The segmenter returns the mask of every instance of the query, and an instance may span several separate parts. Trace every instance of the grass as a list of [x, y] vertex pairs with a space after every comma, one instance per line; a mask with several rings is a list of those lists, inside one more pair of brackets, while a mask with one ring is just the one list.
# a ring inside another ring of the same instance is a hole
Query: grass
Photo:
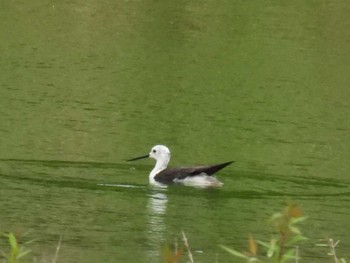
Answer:
[[[248, 237], [248, 246], [246, 251], [241, 251], [222, 245], [218, 246], [223, 250], [232, 255], [232, 260], [237, 257], [240, 261], [265, 263], [266, 262], [273, 263], [289, 263], [287, 262], [300, 263], [304, 262], [299, 255], [303, 243], [307, 238], [303, 235], [299, 225], [306, 220], [299, 206], [293, 202], [289, 202], [285, 208], [280, 213], [275, 213], [269, 220], [275, 231], [274, 237], [267, 241], [256, 240], [251, 233]], [[0, 234], [1, 237], [7, 240], [6, 244], [9, 245], [5, 248], [0, 248], [0, 263], [20, 263], [24, 257], [26, 257], [32, 252], [27, 246], [35, 240], [23, 241], [25, 234], [21, 236], [11, 232]], [[164, 245], [162, 253], [164, 263], [179, 263], [184, 262], [191, 263], [195, 263], [195, 259], [191, 251], [188, 239], [182, 230], [182, 243], [179, 247], [176, 240], [174, 251], [171, 250], [168, 244]], [[339, 263], [348, 263], [344, 258], [339, 258], [336, 252], [336, 249], [340, 242], [339, 240], [335, 241], [330, 238], [315, 245], [319, 247], [327, 247], [329, 250], [330, 262]], [[54, 256], [50, 262], [57, 263], [62, 241], [60, 237]], [[218, 257], [213, 262], [218, 263]], [[187, 257], [183, 256], [187, 253]]]
[[[242, 258], [249, 262], [264, 262], [266, 261], [274, 263], [283, 263], [292, 261], [295, 262], [299, 262], [299, 244], [308, 238], [303, 236], [298, 226], [301, 222], [305, 221], [306, 217], [303, 217], [301, 210], [298, 205], [290, 202], [283, 211], [275, 214], [271, 217], [270, 221], [274, 226], [276, 234], [267, 242], [265, 241], [255, 240], [251, 234], [249, 235], [248, 244], [248, 251], [244, 253], [239, 252], [225, 246], [220, 247], [234, 256]], [[258, 248], [258, 244], [263, 248], [264, 252], [262, 256], [257, 254]]]
[[[31, 250], [27, 248], [28, 245], [35, 241], [35, 240], [26, 241], [22, 241], [28, 233], [28, 232], [21, 235], [10, 232], [11, 233], [1, 233], [0, 236], [6, 239], [7, 239], [7, 241], [8, 247], [4, 249], [0, 248], [0, 263], [20, 263], [24, 257], [31, 253]], [[55, 253], [51, 261], [49, 262], [53, 263], [57, 263], [58, 261], [58, 257], [61, 245], [61, 237], [60, 237]], [[32, 262], [36, 262], [35, 258]]]
[[[266, 263], [264, 262], [275, 263], [300, 263], [304, 260], [299, 256], [304, 241], [308, 239], [303, 235], [299, 225], [304, 222], [307, 218], [302, 215], [302, 211], [298, 205], [290, 201], [285, 208], [280, 212], [273, 214], [269, 221], [274, 228], [275, 232], [274, 236], [268, 241], [255, 240], [252, 234], [249, 234], [248, 239], [248, 246], [246, 251], [241, 251], [222, 245], [218, 246], [223, 250], [232, 255], [232, 262], [238, 262], [233, 259], [238, 258], [240, 262], [244, 261], [249, 263], [253, 262]], [[163, 250], [164, 263], [174, 263], [187, 262], [194, 263], [195, 261], [190, 249], [187, 238], [182, 230], [183, 241], [184, 243], [181, 248], [171, 252], [168, 245], [166, 245], [167, 250]], [[328, 247], [329, 250], [330, 262], [339, 263], [348, 263], [344, 258], [338, 258], [336, 252], [336, 248], [340, 241], [333, 242], [333, 239], [329, 239], [325, 242], [315, 245], [321, 247]], [[183, 257], [185, 250], [187, 250], [188, 254], [188, 262]], [[212, 262], [218, 262], [217, 258]]]
[[177, 242], [175, 242], [175, 248], [174, 252], [172, 252], [167, 244], [165, 246], [163, 250], [163, 258], [165, 263], [179, 263], [184, 253], [185, 248], [186, 249], [188, 254], [189, 263], [194, 263], [194, 259], [191, 251], [189, 245], [188, 240], [186, 236], [184, 231], [182, 231], [183, 245], [182, 245], [179, 250], [178, 247]]
[[[293, 262], [298, 263], [302, 261], [299, 255], [299, 251], [302, 244], [307, 238], [302, 233], [300, 229], [299, 224], [305, 221], [306, 217], [302, 216], [302, 212], [299, 206], [293, 202], [289, 202], [285, 208], [280, 212], [273, 215], [270, 220], [275, 229], [275, 235], [268, 241], [255, 240], [251, 234], [249, 235], [248, 242], [248, 250], [245, 252], [240, 252], [234, 249], [221, 245], [221, 248], [235, 257], [241, 258], [247, 262], [263, 262], [280, 263]], [[332, 256], [335, 263], [347, 263], [344, 258], [339, 259], [336, 255], [336, 251], [335, 249], [339, 242], [338, 240], [335, 244], [331, 238], [327, 244], [318, 244], [318, 246], [328, 246], [331, 250], [328, 255]], [[262, 246], [263, 252], [258, 254], [258, 245]]]
[[331, 238], [327, 239], [326, 241], [327, 242], [316, 244], [316, 246], [327, 247], [330, 249], [330, 252], [327, 254], [332, 257], [335, 263], [346, 263], [347, 261], [343, 258], [338, 258], [336, 254], [336, 248], [340, 242], [340, 240], [337, 240], [335, 243], [334, 240]]
[[11, 263], [15, 263], [19, 262], [19, 260], [31, 252], [31, 250], [26, 248], [26, 245], [34, 241], [29, 241], [22, 244], [19, 242], [20, 238], [17, 234], [17, 236], [13, 233], [3, 233], [0, 235], [8, 240], [9, 247], [8, 251], [4, 250], [0, 250], [1, 254], [2, 257], [6, 260], [5, 262]]

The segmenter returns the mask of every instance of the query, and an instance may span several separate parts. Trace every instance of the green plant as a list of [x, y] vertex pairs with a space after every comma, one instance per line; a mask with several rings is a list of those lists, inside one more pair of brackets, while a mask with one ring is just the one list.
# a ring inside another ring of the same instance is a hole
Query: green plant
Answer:
[[332, 238], [328, 238], [325, 243], [320, 243], [315, 245], [317, 246], [324, 247], [329, 247], [330, 251], [330, 252], [327, 254], [333, 258], [335, 263], [347, 263], [347, 261], [343, 258], [338, 258], [338, 256], [336, 254], [336, 248], [340, 241], [341, 240], [337, 240], [335, 243], [334, 240]]
[[281, 212], [274, 214], [270, 220], [273, 224], [275, 226], [276, 234], [269, 242], [255, 241], [252, 235], [249, 235], [248, 244], [248, 252], [241, 252], [221, 245], [222, 249], [235, 256], [244, 259], [248, 262], [264, 262], [258, 255], [258, 244], [264, 248], [266, 252], [266, 256], [272, 263], [284, 263], [294, 259], [297, 263], [299, 259], [298, 250], [298, 244], [302, 241], [306, 239], [302, 234], [297, 225], [306, 219], [302, 215], [300, 207], [293, 202], [289, 202], [285, 209]]
[[[32, 251], [28, 249], [23, 245], [19, 242], [19, 238], [13, 233], [9, 232], [11, 233], [3, 233], [2, 236], [6, 238], [7, 238], [10, 249], [7, 253], [3, 250], [0, 250], [1, 252], [2, 257], [6, 259], [8, 263], [14, 263], [18, 262], [18, 260], [26, 255]], [[28, 244], [32, 242], [33, 241], [29, 241], [24, 244]]]
[[174, 252], [171, 251], [168, 245], [165, 245], [163, 249], [163, 258], [165, 263], [176, 263], [180, 262], [180, 260], [183, 254], [185, 249], [186, 249], [188, 253], [189, 263], [194, 263], [194, 259], [189, 246], [188, 240], [183, 230], [182, 233], [183, 245], [178, 250], [177, 242], [175, 242], [175, 248]]
[[178, 249], [175, 249], [173, 253], [167, 244], [163, 247], [163, 259], [165, 263], [178, 263], [183, 254], [184, 248], [185, 247], [181, 247], [178, 251]]

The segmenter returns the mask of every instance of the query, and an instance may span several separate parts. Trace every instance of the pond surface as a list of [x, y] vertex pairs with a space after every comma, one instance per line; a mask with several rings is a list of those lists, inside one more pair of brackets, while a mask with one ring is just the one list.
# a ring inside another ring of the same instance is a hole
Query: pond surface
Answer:
[[[0, 231], [23, 233], [30, 231], [24, 239], [39, 239], [28, 246], [34, 251], [25, 258], [29, 262], [51, 262], [60, 237], [62, 242], [57, 262], [162, 262], [161, 254], [165, 245], [180, 244], [184, 230], [197, 262], [238, 262], [217, 245], [224, 245], [245, 251], [249, 232], [261, 240], [269, 240], [273, 229], [267, 220], [290, 200], [297, 202], [309, 218], [300, 227], [309, 240], [299, 248], [304, 262], [331, 262], [327, 249], [315, 246], [322, 239], [331, 238], [341, 240], [337, 251], [339, 256], [350, 257], [350, 161], [350, 45], [350, 6], [347, 1], [297, 1], [282, 3], [274, 1], [175, 1], [36, 1], [4, 1], [0, 5], [1, 26], [0, 37]], [[233, 164], [218, 173], [218, 178], [225, 183], [221, 189], [200, 189], [185, 187], [154, 188], [148, 185], [148, 175], [154, 164], [152, 159], [127, 164], [126, 159], [148, 153], [152, 146], [159, 143], [167, 145], [172, 152], [171, 166], [215, 163], [234, 160]]]

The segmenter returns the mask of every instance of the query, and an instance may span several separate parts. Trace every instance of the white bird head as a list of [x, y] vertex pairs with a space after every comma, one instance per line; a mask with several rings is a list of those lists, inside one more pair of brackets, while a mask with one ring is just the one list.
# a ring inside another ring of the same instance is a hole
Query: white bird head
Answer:
[[156, 160], [159, 167], [160, 166], [166, 168], [167, 165], [170, 160], [171, 155], [170, 151], [166, 146], [162, 145], [155, 145], [151, 150], [149, 154], [142, 156], [134, 158], [127, 160], [128, 161], [133, 161], [145, 158], [152, 158]]
[[162, 145], [155, 145], [151, 150], [149, 154], [149, 157], [154, 159], [158, 161], [164, 160], [168, 160], [169, 162], [171, 154], [169, 149], [166, 146]]
[[151, 171], [150, 176], [150, 180], [153, 181], [154, 176], [159, 172], [167, 168], [167, 166], [170, 160], [171, 155], [170, 151], [166, 146], [162, 145], [157, 145], [153, 146], [149, 154], [127, 160], [128, 161], [133, 161], [145, 158], [152, 158], [156, 160], [156, 164], [153, 170]]

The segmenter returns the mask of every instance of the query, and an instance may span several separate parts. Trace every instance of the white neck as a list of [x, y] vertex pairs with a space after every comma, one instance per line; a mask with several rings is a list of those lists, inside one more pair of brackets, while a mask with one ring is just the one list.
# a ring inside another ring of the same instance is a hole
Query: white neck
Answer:
[[154, 180], [154, 178], [158, 173], [167, 168], [167, 166], [170, 160], [170, 156], [163, 156], [163, 158], [158, 159], [155, 166], [151, 172], [149, 176], [150, 181], [153, 182]]

